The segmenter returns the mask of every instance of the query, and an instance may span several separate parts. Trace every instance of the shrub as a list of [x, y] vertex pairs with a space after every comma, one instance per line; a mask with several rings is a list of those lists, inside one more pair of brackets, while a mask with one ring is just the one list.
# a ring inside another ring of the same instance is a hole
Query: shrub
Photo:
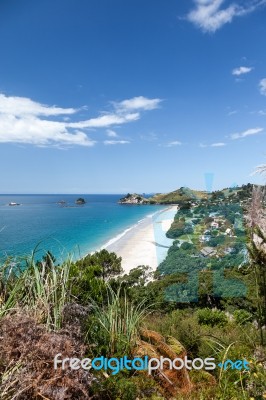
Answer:
[[226, 314], [222, 311], [215, 309], [210, 309], [206, 308], [204, 309], [198, 310], [196, 314], [198, 318], [199, 324], [204, 325], [209, 325], [214, 326], [212, 325], [225, 326], [228, 321]]
[[[119, 376], [110, 376], [104, 383], [103, 387], [100, 389], [101, 393], [101, 398], [105, 398], [117, 400], [123, 399], [126, 400], [135, 400], [137, 396], [137, 388], [133, 381], [131, 380], [127, 376], [123, 377]], [[95, 393], [99, 393], [99, 390], [95, 385]]]
[[56, 354], [61, 353], [63, 358], [70, 357], [77, 357], [81, 359], [85, 356], [85, 348], [81, 341], [76, 338], [76, 331], [72, 337], [72, 327], [68, 327], [68, 330], [63, 332], [48, 332], [43, 325], [37, 324], [35, 320], [25, 314], [25, 309], [20, 313], [6, 316], [1, 320], [0, 331], [1, 340], [0, 345], [1, 364], [0, 367], [0, 398], [4, 400], [16, 399], [19, 400], [26, 400], [48, 399], [52, 400], [73, 399], [91, 399], [90, 392], [91, 384], [94, 378], [90, 372], [82, 369], [74, 371], [68, 368], [64, 370], [59, 365], [57, 369], [54, 369], [53, 361]]
[[247, 311], [243, 309], [239, 309], [234, 311], [233, 316], [235, 320], [239, 325], [243, 325], [247, 323], [252, 321], [252, 314]]
[[182, 250], [192, 250], [194, 246], [192, 246], [194, 245], [188, 242], [183, 242], [180, 247], [181, 247]]
[[193, 224], [195, 225], [200, 223], [201, 221], [201, 219], [199, 218], [194, 218], [196, 219], [192, 219]]

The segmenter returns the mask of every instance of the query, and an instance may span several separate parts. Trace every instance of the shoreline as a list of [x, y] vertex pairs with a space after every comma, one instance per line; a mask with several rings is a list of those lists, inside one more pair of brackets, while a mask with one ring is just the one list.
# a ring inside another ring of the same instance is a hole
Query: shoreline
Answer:
[[120, 257], [122, 257], [122, 266], [124, 273], [128, 273], [132, 269], [140, 265], [148, 265], [154, 272], [158, 266], [166, 257], [168, 249], [172, 245], [173, 239], [167, 239], [166, 234], [171, 225], [178, 209], [178, 205], [171, 205], [171, 206], [147, 216], [134, 225], [112, 239], [100, 248], [105, 249], [110, 252], [115, 252]]

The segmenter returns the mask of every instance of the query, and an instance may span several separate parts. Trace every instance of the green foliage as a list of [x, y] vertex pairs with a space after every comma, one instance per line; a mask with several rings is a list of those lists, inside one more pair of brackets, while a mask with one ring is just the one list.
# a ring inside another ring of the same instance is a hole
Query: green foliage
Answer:
[[121, 261], [121, 257], [117, 257], [116, 253], [109, 253], [106, 249], [87, 255], [86, 257], [76, 262], [71, 265], [70, 276], [72, 284], [71, 287], [71, 294], [82, 304], [87, 304], [91, 299], [98, 302], [102, 302], [104, 297], [104, 293], [106, 289], [106, 281], [110, 280], [122, 272]]
[[137, 396], [137, 388], [133, 381], [128, 378], [127, 376], [123, 377], [112, 376], [107, 379], [102, 389], [103, 394], [107, 395], [109, 399], [118, 400], [135, 400]]
[[88, 339], [90, 343], [94, 343], [98, 352], [104, 351], [107, 356], [119, 357], [132, 354], [132, 351], [135, 346], [138, 335], [138, 330], [141, 322], [148, 313], [150, 308], [142, 302], [137, 305], [131, 304], [126, 294], [121, 292], [120, 287], [116, 293], [108, 284], [105, 296], [107, 299], [107, 304], [100, 305], [94, 302], [93, 305], [93, 314], [88, 322]]
[[188, 251], [193, 249], [194, 247], [192, 243], [187, 242], [183, 242], [180, 247], [182, 250]]
[[118, 257], [115, 253], [111, 252], [111, 253], [104, 249], [102, 250], [88, 255], [82, 259], [76, 262], [77, 266], [82, 269], [91, 266], [95, 267], [99, 269], [99, 275], [102, 279], [107, 280], [113, 277], [118, 275], [122, 272], [121, 261], [121, 257]]
[[100, 266], [86, 265], [79, 263], [73, 263], [70, 270], [71, 288], [71, 294], [79, 303], [83, 305], [87, 305], [92, 300], [100, 302], [103, 301], [103, 294], [105, 290], [106, 286], [105, 282], [102, 278], [102, 272]]
[[165, 285], [164, 294], [166, 300], [177, 304], [198, 301], [199, 291], [199, 284], [198, 279], [200, 270], [206, 269], [207, 260], [203, 258], [195, 257], [191, 257], [191, 250], [186, 250], [173, 246], [169, 250], [166, 259], [158, 266], [157, 273], [161, 278], [164, 277], [166, 283], [166, 275], [172, 275], [172, 279], [168, 276], [168, 286]]
[[124, 286], [129, 288], [138, 287], [142, 287], [147, 284], [150, 279], [152, 278], [153, 274], [151, 270], [148, 266], [139, 266], [130, 270], [129, 272], [121, 277], [120, 281], [123, 282]]
[[209, 242], [208, 243], [209, 246], [214, 247], [218, 247], [216, 246], [221, 245], [225, 243], [226, 239], [226, 237], [222, 235], [221, 235], [211, 238]]
[[233, 316], [237, 324], [242, 325], [248, 324], [247, 323], [252, 321], [253, 317], [253, 315], [249, 312], [243, 309], [239, 309], [234, 311]]
[[178, 204], [182, 206], [183, 204], [187, 204], [192, 200], [197, 200], [206, 197], [206, 192], [200, 191], [192, 190], [186, 187], [182, 187], [180, 188], [167, 194], [157, 194], [151, 198], [154, 201], [158, 203], [165, 204]]
[[205, 308], [206, 309], [201, 309], [197, 311], [197, 315], [199, 323], [199, 324], [206, 325], [215, 326], [213, 325], [223, 326], [228, 323], [228, 319], [225, 313], [224, 312], [217, 309], [213, 309]]
[[196, 225], [200, 223], [201, 221], [201, 219], [199, 218], [196, 218], [192, 219], [193, 224]]
[[167, 237], [170, 238], [174, 239], [184, 234], [185, 224], [185, 218], [175, 218], [170, 228], [166, 234]]
[[[26, 267], [14, 275], [12, 268], [9, 276], [4, 277], [3, 281], [7, 290], [5, 294], [5, 302], [2, 303], [0, 310], [0, 316], [4, 315], [14, 308], [23, 307], [32, 311], [32, 312], [40, 322], [45, 323], [48, 329], [60, 329], [62, 320], [62, 311], [65, 305], [70, 300], [70, 284], [69, 275], [71, 264], [71, 260], [67, 260], [60, 266], [55, 266], [51, 256], [49, 256], [49, 262], [36, 263], [33, 256], [26, 260]], [[12, 281], [12, 288], [10, 284], [10, 278]]]
[[[247, 373], [243, 378], [243, 384], [247, 391], [249, 398], [260, 399], [266, 399], [266, 390], [265, 386], [266, 378], [266, 372], [264, 364], [262, 361], [255, 358], [250, 359], [250, 369]], [[261, 354], [265, 356], [265, 351], [261, 350]]]
[[158, 389], [156, 384], [152, 377], [145, 375], [134, 376], [130, 375], [129, 371], [122, 371], [118, 375], [107, 377], [109, 378], [99, 385], [99, 383], [94, 384], [93, 391], [96, 395], [100, 394], [102, 399], [117, 400], [134, 400], [138, 399], [163, 400], [163, 398], [158, 393]]

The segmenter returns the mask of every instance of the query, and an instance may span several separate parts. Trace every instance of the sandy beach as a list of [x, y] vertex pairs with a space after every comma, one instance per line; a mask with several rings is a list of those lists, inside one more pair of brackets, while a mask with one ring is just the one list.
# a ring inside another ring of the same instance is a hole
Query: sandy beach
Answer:
[[105, 246], [108, 251], [113, 252], [122, 257], [122, 266], [126, 274], [132, 269], [140, 265], [148, 265], [155, 271], [157, 267], [163, 260], [166, 256], [167, 252], [173, 241], [174, 240], [166, 238], [166, 232], [170, 227], [175, 215], [177, 211], [177, 206], [170, 206], [139, 222], [137, 225], [130, 229], [115, 242]]

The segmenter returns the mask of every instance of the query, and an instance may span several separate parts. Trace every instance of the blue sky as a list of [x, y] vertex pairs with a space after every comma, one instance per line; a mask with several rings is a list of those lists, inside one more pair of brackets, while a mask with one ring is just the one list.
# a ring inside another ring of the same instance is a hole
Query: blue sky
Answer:
[[213, 176], [213, 189], [250, 182], [263, 183], [265, 178], [250, 175], [257, 165], [266, 163], [265, 145], [266, 123], [266, 0], [95, 0], [0, 0], [0, 7], [0, 193], [92, 193], [165, 192], [184, 186], [199, 189], [206, 189], [206, 176]]

